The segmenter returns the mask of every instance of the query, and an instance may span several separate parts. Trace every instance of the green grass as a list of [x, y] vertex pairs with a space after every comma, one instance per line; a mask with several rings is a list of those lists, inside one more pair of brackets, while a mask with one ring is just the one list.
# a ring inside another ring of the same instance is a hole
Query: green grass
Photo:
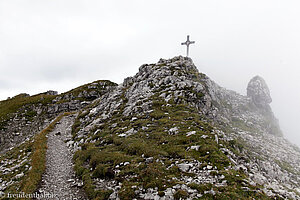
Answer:
[[275, 160], [275, 163], [282, 169], [286, 171], [295, 175], [300, 175], [300, 172], [295, 170], [293, 166], [292, 166], [288, 163], [283, 161]]

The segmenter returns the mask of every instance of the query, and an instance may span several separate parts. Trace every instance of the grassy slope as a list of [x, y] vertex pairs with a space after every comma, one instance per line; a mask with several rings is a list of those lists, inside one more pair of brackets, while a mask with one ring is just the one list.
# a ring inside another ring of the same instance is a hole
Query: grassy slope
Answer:
[[[242, 171], [225, 170], [231, 163], [227, 156], [220, 151], [221, 146], [217, 144], [212, 133], [213, 127], [197, 114], [194, 108], [181, 104], [177, 104], [171, 100], [167, 103], [159, 98], [158, 94], [152, 97], [153, 105], [153, 112], [146, 115], [124, 117], [122, 114], [122, 105], [119, 112], [99, 126], [90, 133], [94, 139], [98, 139], [96, 143], [87, 143], [82, 146], [82, 150], [77, 152], [74, 157], [76, 174], [84, 180], [84, 187], [87, 194], [91, 199], [105, 199], [110, 195], [111, 191], [97, 190], [93, 182], [93, 178], [103, 178], [109, 180], [115, 180], [122, 183], [122, 187], [119, 193], [121, 199], [132, 199], [136, 197], [134, 191], [133, 186], [148, 188], [158, 188], [159, 194], [163, 195], [162, 191], [179, 183], [174, 177], [178, 178], [186, 174], [180, 171], [176, 165], [170, 168], [169, 167], [177, 161], [182, 160], [198, 160], [205, 166], [209, 163], [218, 168], [218, 175], [223, 174], [226, 178], [228, 186], [224, 187], [215, 187], [212, 185], [200, 185], [194, 184], [190, 185], [191, 188], [196, 189], [201, 193], [212, 188], [221, 192], [214, 196], [209, 194], [205, 194], [202, 199], [269, 199], [266, 195], [258, 191], [259, 187], [250, 186], [245, 180], [246, 176]], [[117, 175], [111, 172], [119, 164], [126, 161], [131, 164], [118, 168], [122, 171]], [[133, 128], [138, 132], [128, 137], [120, 137], [117, 135], [123, 133]], [[220, 140], [223, 146], [235, 150], [235, 142], [227, 142]], [[170, 135], [167, 130], [177, 126], [179, 130], [177, 135]], [[178, 190], [175, 196], [178, 199], [187, 195], [184, 191]], [[200, 145], [199, 151], [191, 150], [186, 152], [186, 149], [193, 145]], [[154, 162], [146, 164], [144, 158], [153, 157]], [[192, 131], [196, 131], [195, 135], [187, 137], [186, 133]], [[76, 132], [77, 127], [80, 119], [78, 119], [73, 128], [73, 132]], [[241, 188], [245, 186], [249, 187], [251, 191], [246, 191]], [[208, 135], [206, 139], [200, 136], [204, 135]], [[142, 131], [141, 127], [149, 127]], [[138, 118], [132, 122], [132, 117]], [[95, 130], [100, 130], [95, 134]], [[158, 158], [159, 162], [155, 162]], [[111, 126], [116, 123], [116, 126]]]

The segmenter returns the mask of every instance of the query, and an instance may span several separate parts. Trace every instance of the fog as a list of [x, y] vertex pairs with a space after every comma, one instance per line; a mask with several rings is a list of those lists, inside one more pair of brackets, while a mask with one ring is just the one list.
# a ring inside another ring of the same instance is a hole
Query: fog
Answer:
[[299, 76], [300, 34], [300, 2], [293, 0], [211, 0], [207, 1], [201, 0], [129, 0], [125, 1], [119, 0], [46, 0], [42, 1], [36, 0], [27, 1], [21, 0], [0, 0], [0, 100], [23, 92], [31, 94], [52, 90], [63, 92], [85, 83], [101, 79], [106, 79], [121, 83], [125, 77], [134, 75], [141, 64], [157, 62], [161, 58], [170, 58], [177, 55], [185, 55], [186, 48], [179, 44], [185, 41], [187, 33], [196, 43], [190, 46], [190, 56], [201, 72], [205, 73], [223, 87], [245, 94], [248, 81], [255, 75], [260, 75], [265, 79], [270, 89], [273, 100], [271, 105], [276, 116], [280, 120], [280, 124], [285, 136], [292, 142], [300, 145], [300, 131], [298, 114], [300, 110]]

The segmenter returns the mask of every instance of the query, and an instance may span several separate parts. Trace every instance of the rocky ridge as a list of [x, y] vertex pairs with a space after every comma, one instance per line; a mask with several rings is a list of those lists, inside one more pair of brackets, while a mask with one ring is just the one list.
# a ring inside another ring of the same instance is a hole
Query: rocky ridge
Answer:
[[[66, 140], [66, 144], [74, 154], [75, 170], [76, 176], [82, 183], [88, 199], [277, 199], [300, 199], [299, 183], [300, 179], [300, 152], [298, 148], [283, 138], [278, 122], [273, 113], [269, 104], [271, 99], [268, 87], [262, 78], [256, 77], [249, 82], [247, 90], [247, 97], [219, 86], [204, 74], [200, 73], [190, 58], [178, 56], [167, 60], [161, 59], [158, 63], [142, 65], [136, 75], [125, 79], [123, 83], [117, 86], [111, 83], [98, 96], [93, 94], [93, 90], [103, 86], [87, 85], [56, 97], [54, 92], [46, 95], [54, 95], [45, 110], [53, 114], [71, 110], [78, 111], [78, 115], [72, 127], [72, 137]], [[1, 159], [1, 171], [9, 169], [14, 172], [9, 174], [17, 181], [26, 175], [26, 169], [30, 168], [30, 162], [27, 157], [32, 152], [14, 148], [10, 151], [20, 152], [20, 157], [13, 160], [10, 156]], [[14, 171], [10, 162], [22, 167]], [[75, 108], [70, 104], [70, 100], [77, 102]], [[5, 180], [6, 186], [9, 179], [6, 173]], [[24, 160], [24, 165], [18, 164]], [[19, 173], [25, 169], [25, 174]], [[17, 123], [12, 120], [11, 124]]]
[[[277, 120], [274, 116], [270, 107], [269, 91], [261, 78], [250, 81], [248, 88], [248, 96], [243, 96], [220, 87], [206, 76], [198, 71], [190, 58], [176, 57], [168, 60], [161, 59], [158, 63], [142, 65], [135, 76], [127, 78], [114, 90], [102, 96], [94, 106], [82, 111], [79, 115], [73, 127], [73, 149], [79, 154], [75, 154], [77, 175], [86, 183], [85, 188], [95, 188], [88, 193], [90, 198], [96, 198], [98, 193], [93, 191], [105, 191], [107, 195], [105, 198], [118, 199], [134, 198], [139, 199], [175, 199], [179, 196], [191, 199], [196, 197], [225, 198], [265, 198], [269, 197], [299, 199], [299, 150], [283, 138]], [[106, 156], [110, 156], [111, 160], [99, 159]], [[150, 171], [160, 178], [149, 176]], [[255, 93], [265, 92], [256, 98]], [[89, 165], [89, 170], [83, 166]], [[263, 85], [257, 86], [257, 82]]]

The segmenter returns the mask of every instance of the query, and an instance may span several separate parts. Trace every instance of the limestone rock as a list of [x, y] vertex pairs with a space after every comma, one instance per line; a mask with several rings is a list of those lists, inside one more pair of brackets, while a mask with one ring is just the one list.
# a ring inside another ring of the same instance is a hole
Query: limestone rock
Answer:
[[256, 105], [266, 105], [271, 103], [272, 102], [272, 98], [271, 98], [269, 89], [266, 83], [263, 78], [259, 76], [254, 76], [256, 77], [252, 78], [248, 84], [247, 89], [247, 96], [251, 98]]

